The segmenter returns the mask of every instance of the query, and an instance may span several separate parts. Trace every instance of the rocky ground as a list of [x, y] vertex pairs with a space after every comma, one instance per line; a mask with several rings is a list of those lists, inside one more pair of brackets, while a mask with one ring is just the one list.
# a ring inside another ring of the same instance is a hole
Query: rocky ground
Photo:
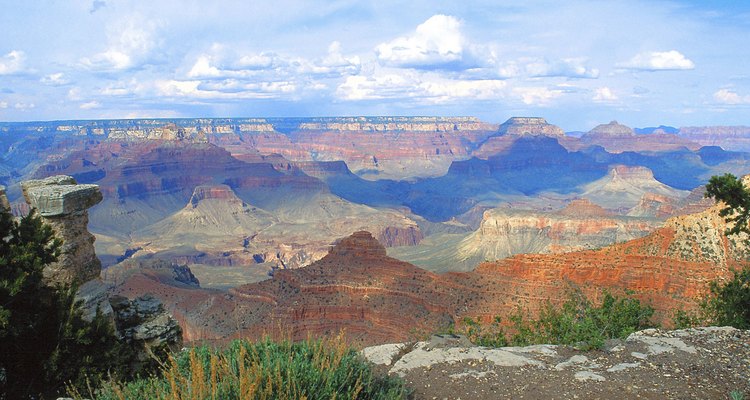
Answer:
[[737, 399], [750, 397], [750, 331], [713, 327], [671, 331], [651, 329], [635, 333], [625, 340], [609, 341], [603, 350], [580, 351], [568, 346], [542, 345], [493, 349], [471, 346], [464, 337], [435, 336], [430, 341], [405, 344], [388, 344], [366, 348], [363, 352], [366, 358], [393, 374], [403, 376], [414, 391], [414, 399], [705, 399]]

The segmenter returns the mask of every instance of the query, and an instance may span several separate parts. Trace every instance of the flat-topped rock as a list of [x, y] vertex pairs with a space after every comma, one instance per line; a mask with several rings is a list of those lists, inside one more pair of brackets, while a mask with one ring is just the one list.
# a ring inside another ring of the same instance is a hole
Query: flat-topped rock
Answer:
[[99, 186], [94, 184], [76, 184], [73, 178], [65, 176], [58, 176], [40, 180], [35, 180], [24, 182], [22, 184], [23, 195], [30, 206], [36, 208], [42, 216], [47, 217], [61, 216], [84, 211], [97, 204], [102, 200], [102, 195], [99, 190]]
[[544, 118], [536, 117], [511, 117], [499, 127], [499, 133], [503, 135], [530, 136], [540, 136], [561, 137], [565, 135], [563, 130], [559, 127], [548, 123]]
[[26, 181], [21, 183], [24, 198], [31, 208], [36, 208], [46, 224], [50, 225], [55, 233], [63, 242], [60, 255], [57, 261], [46, 266], [44, 270], [44, 277], [46, 282], [52, 284], [62, 283], [67, 284], [76, 283], [81, 284], [99, 276], [101, 269], [101, 264], [95, 253], [93, 244], [96, 238], [87, 230], [88, 220], [88, 214], [87, 209], [99, 203], [103, 198], [98, 185], [88, 184], [77, 184], [74, 178], [63, 175], [59, 175], [43, 179]]

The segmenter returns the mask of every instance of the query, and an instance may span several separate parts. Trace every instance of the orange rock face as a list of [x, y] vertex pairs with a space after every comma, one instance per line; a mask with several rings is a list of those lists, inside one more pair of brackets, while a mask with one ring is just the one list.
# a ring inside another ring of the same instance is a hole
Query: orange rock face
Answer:
[[501, 261], [481, 264], [473, 272], [436, 274], [386, 256], [384, 248], [368, 232], [358, 232], [338, 242], [325, 257], [305, 268], [276, 271], [272, 279], [235, 288], [224, 294], [197, 289], [168, 287], [145, 275], [133, 276], [118, 289], [125, 295], [150, 291], [169, 304], [184, 326], [187, 340], [209, 339], [224, 340], [237, 336], [256, 337], [264, 333], [281, 334], [300, 339], [311, 335], [325, 335], [344, 329], [355, 343], [366, 344], [401, 341], [440, 329], [467, 316], [485, 319], [500, 316], [506, 320], [520, 306], [535, 314], [548, 300], [554, 303], [566, 301], [569, 290], [578, 289], [595, 301], [604, 290], [620, 295], [627, 291], [655, 308], [657, 322], [668, 323], [674, 309], [692, 310], [697, 307], [697, 300], [706, 293], [710, 281], [728, 277], [732, 268], [748, 266], [748, 251], [741, 243], [744, 238], [727, 238], [723, 233], [727, 227], [714, 208], [702, 213], [672, 218], [664, 227], [645, 237], [601, 249], [561, 254], [540, 254], [518, 255]]

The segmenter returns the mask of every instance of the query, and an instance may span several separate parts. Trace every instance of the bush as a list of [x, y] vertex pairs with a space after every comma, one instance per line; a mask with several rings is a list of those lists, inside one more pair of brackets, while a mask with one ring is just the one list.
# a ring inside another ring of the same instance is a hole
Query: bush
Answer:
[[128, 350], [117, 341], [110, 321], [98, 314], [91, 323], [83, 319], [80, 306], [75, 300], [75, 288], [68, 286], [49, 287], [43, 283], [43, 268], [57, 259], [61, 242], [34, 212], [18, 221], [14, 220], [7, 210], [0, 210], [0, 399], [16, 399], [52, 397], [64, 393], [65, 385], [85, 386], [89, 382], [96, 384], [108, 373], [109, 367], [118, 365], [129, 357]]
[[490, 326], [484, 326], [471, 319], [465, 319], [463, 331], [475, 344], [491, 347], [500, 347], [508, 345], [523, 346], [535, 344], [558, 344], [575, 345], [583, 349], [601, 348], [607, 339], [616, 338], [625, 338], [633, 332], [654, 326], [649, 322], [654, 312], [653, 307], [641, 305], [639, 300], [631, 298], [618, 298], [605, 291], [600, 305], [595, 307], [579, 290], [570, 294], [568, 300], [560, 307], [546, 301], [537, 319], [528, 320], [521, 308], [510, 316], [512, 335], [507, 336], [501, 328], [499, 316]]
[[276, 342], [267, 338], [256, 343], [245, 341], [234, 341], [224, 350], [216, 350], [204, 345], [179, 354], [162, 367], [160, 375], [123, 384], [109, 383], [101, 389], [95, 398], [102, 400], [150, 398], [148, 399], [329, 399], [333, 398], [370, 399], [397, 399], [406, 398], [407, 394], [403, 381], [398, 378], [374, 375], [370, 366], [355, 350], [347, 346], [341, 334], [335, 338], [327, 340], [310, 340], [294, 343], [287, 341]]
[[723, 284], [717, 281], [710, 282], [710, 294], [702, 305], [704, 311], [710, 324], [718, 326], [732, 326], [739, 329], [750, 329], [750, 268], [746, 268], [741, 271], [733, 271], [733, 278], [729, 281]]

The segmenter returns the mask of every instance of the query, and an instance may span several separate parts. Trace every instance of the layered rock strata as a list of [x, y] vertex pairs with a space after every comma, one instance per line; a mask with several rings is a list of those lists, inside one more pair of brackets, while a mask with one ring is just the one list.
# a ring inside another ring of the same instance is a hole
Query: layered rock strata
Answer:
[[44, 179], [22, 182], [23, 195], [27, 203], [38, 211], [45, 223], [49, 224], [63, 242], [60, 255], [57, 262], [45, 267], [44, 274], [45, 279], [48, 283], [79, 284], [98, 277], [101, 270], [101, 264], [95, 253], [94, 246], [95, 237], [87, 230], [88, 218], [88, 209], [101, 201], [102, 196], [97, 185], [78, 185], [72, 177], [66, 176], [55, 176]]

